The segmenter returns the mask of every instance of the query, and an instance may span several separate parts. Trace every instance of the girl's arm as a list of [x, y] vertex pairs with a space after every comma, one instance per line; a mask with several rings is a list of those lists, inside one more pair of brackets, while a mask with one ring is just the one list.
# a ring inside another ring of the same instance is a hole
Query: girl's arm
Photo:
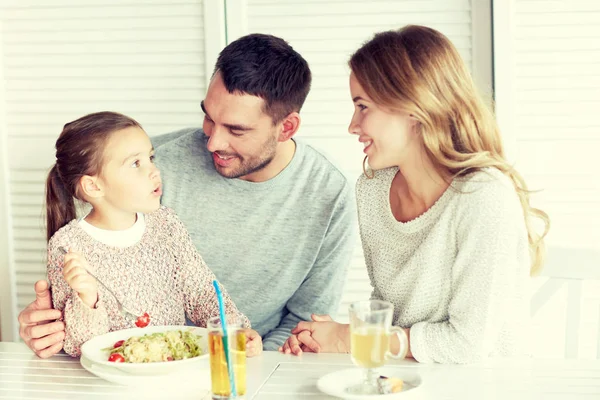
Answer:
[[[173, 248], [172, 253], [179, 265], [181, 273], [186, 314], [197, 326], [207, 327], [207, 320], [211, 317], [219, 315], [219, 307], [213, 282], [216, 278], [214, 274], [208, 267], [198, 252], [183, 224], [171, 209], [167, 209], [173, 228], [172, 244]], [[244, 328], [250, 328], [251, 324], [247, 317], [240, 312], [225, 289], [221, 286], [226, 313], [239, 316]]]
[[48, 257], [47, 268], [48, 278], [52, 288], [53, 303], [56, 308], [62, 311], [65, 325], [65, 333], [64, 350], [70, 355], [75, 357], [81, 355], [81, 345], [88, 340], [96, 336], [109, 332], [109, 321], [107, 312], [101, 300], [99, 298], [95, 308], [91, 308], [82, 302], [79, 296], [66, 282], [63, 276], [63, 264], [64, 256], [58, 249], [60, 245], [67, 247], [69, 245], [51, 239], [48, 248]]

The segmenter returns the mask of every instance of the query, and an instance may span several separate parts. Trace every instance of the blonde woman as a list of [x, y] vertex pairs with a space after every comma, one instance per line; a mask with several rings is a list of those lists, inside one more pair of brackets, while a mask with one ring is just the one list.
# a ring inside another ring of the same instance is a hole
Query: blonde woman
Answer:
[[[541, 268], [544, 249], [542, 240], [549, 226], [548, 215], [529, 206], [529, 193], [523, 179], [505, 159], [500, 134], [494, 117], [478, 95], [467, 68], [456, 49], [444, 35], [428, 27], [408, 26], [400, 30], [378, 33], [350, 58], [350, 90], [355, 109], [348, 131], [364, 145], [365, 160], [364, 173], [358, 180], [356, 190], [361, 238], [367, 267], [373, 291], [371, 298], [389, 301], [394, 305], [393, 324], [403, 328], [409, 340], [409, 355], [420, 362], [467, 363], [491, 356], [519, 356], [528, 354], [527, 334], [529, 303], [527, 290], [528, 276]], [[333, 322], [326, 316], [313, 315], [313, 321], [299, 323], [280, 351], [297, 354], [303, 351], [349, 352], [350, 340], [348, 325]], [[533, 217], [539, 217], [546, 226], [541, 237], [533, 229]], [[392, 352], [398, 352], [398, 337], [392, 335]]]

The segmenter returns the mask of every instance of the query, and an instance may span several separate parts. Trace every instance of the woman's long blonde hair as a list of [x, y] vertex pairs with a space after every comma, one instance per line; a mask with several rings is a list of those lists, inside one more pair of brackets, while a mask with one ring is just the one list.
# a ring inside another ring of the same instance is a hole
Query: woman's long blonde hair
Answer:
[[[478, 92], [467, 68], [457, 50], [447, 37], [433, 29], [421, 26], [409, 25], [397, 31], [389, 31], [378, 33], [352, 55], [349, 65], [356, 78], [373, 102], [388, 108], [409, 113], [420, 122], [420, 129], [427, 154], [438, 166], [447, 170], [454, 176], [462, 176], [486, 167], [497, 168], [512, 180], [521, 202], [527, 227], [531, 258], [531, 274], [536, 274], [542, 267], [545, 250], [543, 239], [549, 228], [549, 219], [546, 213], [529, 205], [530, 193], [523, 178], [505, 159], [501, 136], [493, 113], [485, 104]], [[546, 228], [541, 236], [534, 230], [533, 218], [540, 218]]]

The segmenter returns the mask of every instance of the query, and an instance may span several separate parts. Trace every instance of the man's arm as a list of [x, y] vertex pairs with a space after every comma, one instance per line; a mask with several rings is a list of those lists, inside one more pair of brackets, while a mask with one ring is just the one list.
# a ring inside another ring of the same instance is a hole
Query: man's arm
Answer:
[[335, 315], [340, 302], [348, 268], [353, 252], [357, 237], [356, 220], [356, 207], [353, 195], [347, 182], [338, 198], [333, 211], [331, 220], [318, 255], [313, 266], [305, 280], [286, 304], [287, 313], [277, 327], [263, 337], [264, 349], [276, 351], [291, 334], [291, 330], [302, 320], [310, 320], [312, 314], [328, 314]]
[[36, 299], [23, 310], [19, 315], [18, 319], [20, 326], [20, 335], [27, 346], [37, 354], [40, 358], [48, 358], [57, 353], [62, 349], [65, 336], [65, 327], [63, 321], [56, 321], [62, 317], [61, 311], [52, 308], [52, 299], [48, 284], [45, 280], [39, 280], [35, 285]]

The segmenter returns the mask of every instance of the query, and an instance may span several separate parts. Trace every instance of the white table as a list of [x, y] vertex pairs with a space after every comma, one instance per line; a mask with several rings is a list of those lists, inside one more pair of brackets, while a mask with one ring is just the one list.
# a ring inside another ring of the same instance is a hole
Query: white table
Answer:
[[[410, 369], [419, 373], [423, 380], [422, 386], [413, 392], [407, 399], [503, 399], [518, 400], [525, 399], [556, 400], [600, 399], [600, 360], [533, 360], [527, 361], [503, 360], [479, 365], [458, 366], [454, 365], [425, 365], [410, 361], [393, 362], [394, 367]], [[77, 359], [73, 359], [66, 355], [58, 355], [46, 360], [38, 359], [24, 344], [1, 342], [0, 347], [0, 399], [99, 399], [136, 398], [199, 399], [198, 395], [178, 395], [177, 391], [139, 395], [130, 389], [118, 386], [91, 375], [81, 367]], [[289, 399], [332, 400], [317, 390], [316, 381], [325, 374], [336, 370], [351, 367], [349, 356], [334, 354], [304, 354], [300, 357], [288, 356], [272, 352], [265, 352], [262, 356], [248, 360], [248, 399], [264, 400]]]

